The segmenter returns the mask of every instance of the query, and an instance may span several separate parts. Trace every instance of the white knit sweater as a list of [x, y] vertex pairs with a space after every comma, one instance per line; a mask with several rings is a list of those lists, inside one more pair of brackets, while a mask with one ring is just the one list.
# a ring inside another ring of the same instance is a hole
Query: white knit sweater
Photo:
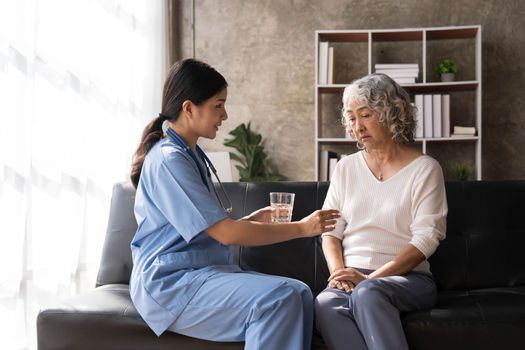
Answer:
[[[361, 151], [343, 158], [336, 166], [323, 207], [341, 210], [341, 216], [334, 231], [324, 233], [323, 236], [330, 235], [342, 240], [343, 253], [345, 266], [375, 270], [391, 260], [409, 243], [421, 251], [427, 258], [432, 255], [441, 240], [445, 238], [447, 206], [443, 175], [439, 163], [429, 156], [423, 155], [414, 160], [385, 181], [379, 181], [372, 173], [368, 167]], [[425, 259], [414, 271], [430, 272], [428, 263]]]

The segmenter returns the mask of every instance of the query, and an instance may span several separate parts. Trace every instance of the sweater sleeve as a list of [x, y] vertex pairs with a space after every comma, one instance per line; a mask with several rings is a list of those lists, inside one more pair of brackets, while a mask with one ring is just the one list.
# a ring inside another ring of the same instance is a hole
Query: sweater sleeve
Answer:
[[336, 225], [333, 231], [326, 232], [322, 234], [322, 237], [327, 236], [332, 236], [337, 238], [343, 241], [343, 233], [346, 227], [347, 223], [343, 216], [343, 207], [344, 201], [342, 197], [344, 197], [343, 189], [341, 185], [344, 179], [344, 171], [342, 171], [342, 166], [343, 162], [338, 162], [333, 173], [330, 184], [325, 201], [323, 205], [323, 209], [336, 209], [340, 211], [341, 217], [337, 219]]
[[446, 235], [446, 217], [448, 210], [443, 176], [441, 168], [436, 160], [432, 160], [431, 165], [422, 171], [415, 184], [412, 195], [413, 201], [413, 205], [412, 210], [413, 220], [410, 226], [412, 237], [409, 243], [413, 245], [424, 254], [426, 258], [430, 257], [438, 247], [440, 241], [444, 239]]

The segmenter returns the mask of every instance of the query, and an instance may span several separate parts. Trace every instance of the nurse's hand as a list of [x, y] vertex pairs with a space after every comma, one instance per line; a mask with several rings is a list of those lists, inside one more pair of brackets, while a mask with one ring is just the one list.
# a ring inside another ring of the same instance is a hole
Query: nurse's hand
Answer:
[[250, 221], [254, 221], [264, 223], [271, 223], [271, 214], [274, 209], [273, 210], [270, 206], [266, 206], [268, 207], [265, 207], [255, 211], [248, 215], [242, 218], [241, 220]]
[[317, 210], [308, 216], [298, 222], [302, 224], [303, 232], [304, 236], [314, 236], [318, 235], [322, 233], [331, 231], [335, 229], [336, 219], [340, 217], [339, 211], [334, 209], [327, 209], [323, 210]]

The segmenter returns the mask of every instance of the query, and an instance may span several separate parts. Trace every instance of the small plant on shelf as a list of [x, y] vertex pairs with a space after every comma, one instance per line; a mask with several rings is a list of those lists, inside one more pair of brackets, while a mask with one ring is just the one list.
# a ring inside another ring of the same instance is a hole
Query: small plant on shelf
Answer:
[[288, 179], [276, 172], [269, 171], [269, 161], [262, 142], [262, 136], [251, 130], [250, 122], [246, 125], [243, 123], [228, 133], [234, 138], [224, 140], [224, 145], [236, 149], [238, 153], [230, 152], [231, 159], [241, 164], [236, 166], [239, 172], [239, 177], [240, 181], [282, 181]]
[[437, 68], [437, 73], [441, 76], [441, 80], [445, 82], [450, 81], [454, 81], [455, 75], [458, 69], [457, 66], [454, 61], [453, 61], [449, 59], [444, 59], [438, 63]]
[[472, 168], [469, 164], [464, 162], [458, 161], [459, 162], [455, 162], [451, 165], [450, 170], [455, 180], [460, 181], [464, 181], [468, 180], [472, 173]]

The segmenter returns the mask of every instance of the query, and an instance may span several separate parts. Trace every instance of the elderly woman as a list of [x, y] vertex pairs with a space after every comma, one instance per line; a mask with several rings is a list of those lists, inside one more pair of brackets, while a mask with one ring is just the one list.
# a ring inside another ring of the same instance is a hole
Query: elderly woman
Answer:
[[347, 129], [355, 138], [360, 151], [342, 159], [336, 166], [324, 205], [325, 208], [339, 209], [341, 214], [335, 229], [322, 235], [324, 253], [330, 273], [327, 287], [315, 300], [317, 327], [330, 349], [408, 349], [399, 313], [431, 308], [435, 302], [436, 286], [427, 259], [436, 249], [445, 236], [447, 205], [442, 171], [437, 161], [411, 146], [416, 122], [414, 118], [415, 109], [410, 103], [408, 94], [388, 76], [381, 74], [371, 74], [353, 82], [345, 90], [343, 96], [343, 120]]

